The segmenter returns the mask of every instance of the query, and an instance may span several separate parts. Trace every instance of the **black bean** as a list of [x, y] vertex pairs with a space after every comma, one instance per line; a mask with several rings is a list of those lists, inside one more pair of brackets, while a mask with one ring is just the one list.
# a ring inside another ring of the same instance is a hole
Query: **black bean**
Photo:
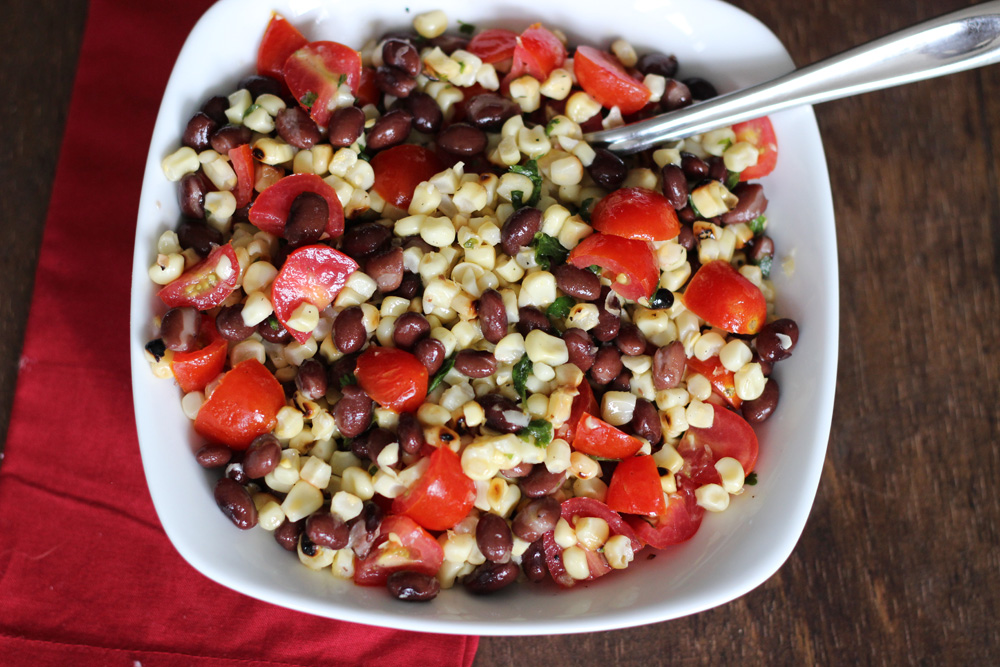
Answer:
[[275, 125], [278, 135], [287, 143], [300, 149], [309, 149], [321, 140], [322, 136], [319, 128], [315, 121], [311, 118], [308, 112], [298, 106], [291, 106], [280, 111], [275, 118]]
[[780, 389], [774, 378], [769, 378], [764, 387], [763, 393], [756, 399], [742, 402], [741, 409], [744, 418], [751, 424], [759, 424], [771, 417], [778, 404], [780, 396]]
[[315, 401], [325, 396], [328, 388], [327, 372], [322, 363], [313, 357], [304, 361], [299, 365], [295, 380], [296, 386], [305, 398]]
[[515, 433], [521, 430], [524, 424], [515, 419], [511, 420], [512, 415], [507, 413], [523, 414], [514, 401], [499, 394], [487, 394], [475, 399], [484, 409], [486, 423], [490, 428], [503, 433]]
[[299, 247], [318, 242], [326, 228], [329, 216], [329, 207], [326, 200], [321, 196], [312, 192], [303, 192], [294, 199], [291, 205], [283, 235], [292, 247]]
[[223, 96], [214, 96], [204, 103], [200, 110], [207, 115], [218, 125], [223, 125], [227, 123], [228, 119], [225, 112], [230, 106], [228, 98]]
[[352, 451], [357, 457], [363, 461], [368, 461], [375, 462], [382, 450], [391, 443], [396, 441], [396, 437], [389, 431], [383, 428], [376, 428], [354, 438], [351, 445]]
[[[691, 251], [695, 249], [697, 242], [695, 236], [691, 227], [687, 225], [682, 225], [680, 232], [677, 239], [678, 244], [685, 248], [687, 251]], [[685, 210], [692, 211], [689, 207]], [[692, 213], [692, 218], [694, 217]]]
[[591, 164], [588, 168], [588, 173], [598, 185], [608, 190], [617, 190], [624, 182], [628, 171], [624, 162], [619, 156], [604, 148], [598, 148], [595, 152], [595, 156]]
[[211, 134], [210, 141], [212, 149], [223, 155], [228, 155], [230, 150], [239, 146], [249, 143], [252, 137], [250, 129], [245, 126], [228, 124], [218, 128]]
[[594, 301], [600, 297], [601, 287], [599, 277], [590, 270], [579, 268], [570, 264], [562, 264], [553, 269], [557, 287], [566, 294], [582, 301]]
[[370, 277], [376, 281], [378, 291], [384, 294], [394, 291], [401, 285], [404, 273], [403, 252], [401, 248], [395, 247], [369, 256], [364, 262], [364, 270]]
[[512, 528], [515, 535], [521, 539], [530, 542], [534, 542], [542, 537], [544, 533], [554, 529], [560, 517], [560, 503], [554, 498], [548, 495], [533, 499], [521, 508], [516, 515], [512, 523]]
[[203, 172], [199, 171], [187, 174], [179, 181], [178, 198], [182, 215], [189, 218], [201, 219], [205, 217], [204, 202], [207, 193], [216, 190]]
[[503, 518], [496, 514], [486, 513], [481, 516], [476, 526], [476, 539], [479, 550], [488, 560], [497, 563], [503, 563], [509, 561], [513, 544], [511, 529]]
[[247, 476], [253, 479], [261, 479], [277, 467], [281, 459], [282, 448], [276, 437], [271, 434], [264, 434], [254, 439], [244, 454], [243, 469]]
[[517, 331], [523, 336], [527, 336], [530, 331], [537, 329], [550, 334], [553, 330], [552, 325], [545, 313], [533, 306], [526, 306], [519, 308], [519, 320], [516, 325]]
[[440, 129], [443, 119], [443, 115], [440, 107], [434, 99], [426, 93], [417, 91], [405, 98], [404, 106], [413, 115], [413, 126], [417, 131], [427, 134], [434, 134]]
[[658, 349], [654, 355], [652, 366], [652, 373], [655, 389], [660, 390], [675, 388], [679, 385], [683, 376], [686, 360], [683, 344], [678, 341], [673, 341], [667, 345]]
[[395, 108], [379, 118], [368, 132], [366, 146], [374, 152], [400, 144], [405, 141], [411, 131], [413, 118], [412, 114], [404, 108]]
[[469, 38], [461, 35], [446, 33], [429, 40], [428, 44], [432, 47], [439, 47], [445, 54], [450, 55], [455, 51], [461, 49], [465, 49], [469, 42]]
[[577, 328], [571, 328], [564, 333], [563, 339], [567, 347], [569, 362], [574, 364], [583, 372], [587, 372], [593, 365], [596, 354], [596, 349], [590, 336], [585, 330]]
[[595, 339], [601, 342], [608, 342], [612, 340], [617, 336], [620, 329], [621, 321], [619, 315], [608, 310], [608, 301], [611, 301], [613, 308], [620, 308], [620, 304], [617, 297], [611, 296], [611, 288], [604, 286], [597, 303], [599, 314], [598, 324], [590, 332]]
[[341, 251], [356, 260], [361, 260], [381, 250], [388, 248], [392, 237], [392, 230], [376, 222], [372, 221], [349, 226], [342, 239]]
[[406, 72], [398, 67], [383, 65], [376, 69], [375, 78], [375, 83], [379, 90], [386, 94], [399, 98], [405, 98], [416, 88], [416, 80]]
[[304, 521], [301, 520], [296, 522], [284, 521], [274, 532], [275, 540], [287, 551], [296, 552], [300, 536], [303, 530]]
[[676, 211], [680, 222], [684, 225], [692, 225], [696, 221], [698, 217], [691, 206], [686, 206]]
[[489, 594], [497, 591], [515, 582], [521, 569], [513, 562], [497, 563], [486, 561], [479, 566], [465, 578], [464, 583], [466, 589], [475, 594]]
[[477, 311], [484, 338], [488, 341], [495, 344], [507, 335], [508, 323], [507, 311], [501, 295], [495, 289], [488, 289], [482, 294], [477, 302]]
[[221, 445], [207, 444], [200, 448], [195, 454], [197, 462], [203, 467], [207, 469], [212, 469], [226, 466], [230, 461], [232, 457], [232, 450], [225, 446]]
[[543, 581], [546, 577], [548, 572], [542, 540], [540, 539], [531, 543], [522, 555], [521, 568], [530, 582], [537, 583]]
[[404, 270], [400, 285], [397, 289], [393, 291], [392, 295], [407, 299], [413, 299], [421, 294], [423, 286], [421, 278], [418, 274], [408, 272]]
[[199, 111], [195, 113], [189, 121], [182, 135], [182, 143], [186, 146], [188, 146], [199, 152], [206, 150], [210, 147], [210, 135], [217, 129], [218, 125], [208, 114]]
[[635, 356], [642, 355], [646, 348], [646, 341], [645, 337], [642, 333], [634, 324], [625, 322], [620, 325], [619, 333], [615, 340], [615, 344], [622, 354], [628, 356]]
[[160, 336], [166, 348], [176, 352], [189, 352], [198, 348], [198, 336], [201, 324], [201, 313], [193, 307], [179, 307], [168, 310], [162, 317], [160, 329]]
[[413, 353], [417, 358], [427, 369], [429, 374], [432, 376], [441, 368], [445, 360], [446, 354], [446, 350], [444, 345], [441, 341], [434, 338], [429, 337], [421, 340], [414, 346]]
[[511, 480], [515, 480], [526, 476], [532, 469], [534, 464], [522, 461], [522, 462], [513, 467], [500, 471], [500, 474], [505, 478]]
[[496, 373], [497, 367], [497, 363], [493, 353], [486, 351], [480, 351], [467, 349], [463, 349], [457, 353], [454, 367], [456, 371], [470, 378], [483, 378], [488, 377]]
[[677, 72], [678, 64], [677, 58], [673, 55], [669, 55], [656, 52], [645, 54], [641, 56], [637, 64], [637, 69], [644, 74], [653, 74], [661, 76], [668, 79], [672, 78]]
[[389, 39], [384, 42], [382, 50], [382, 59], [385, 65], [397, 67], [402, 70], [411, 77], [415, 77], [421, 73], [422, 65], [419, 53], [415, 47], [408, 41], [397, 39]]
[[281, 83], [272, 77], [264, 75], [255, 75], [248, 75], [237, 84], [237, 89], [247, 89], [251, 96], [255, 101], [260, 95], [268, 94], [281, 97], [282, 91]]
[[222, 307], [216, 317], [216, 327], [220, 336], [226, 340], [233, 342], [239, 342], [247, 339], [256, 331], [256, 327], [246, 325], [243, 319], [242, 314], [243, 304], [236, 304]]
[[487, 138], [484, 131], [472, 125], [465, 123], [453, 123], [437, 135], [436, 140], [438, 147], [446, 152], [459, 157], [471, 157], [482, 152], [487, 147]]
[[655, 405], [648, 400], [641, 398], [637, 398], [635, 407], [632, 419], [629, 424], [629, 428], [632, 433], [649, 441], [653, 446], [660, 442], [662, 435], [662, 428], [658, 411]]
[[690, 105], [693, 101], [691, 92], [687, 85], [679, 81], [673, 79], [669, 79], [666, 83], [664, 92], [661, 98], [661, 107], [666, 111], [673, 111]]
[[773, 363], [762, 359], [756, 349], [753, 351], [751, 363], [759, 363], [762, 373], [765, 377], [769, 377], [773, 371]]
[[626, 392], [630, 391], [632, 375], [630, 370], [622, 368], [624, 369], [608, 384], [607, 389], [610, 391]]
[[364, 311], [358, 306], [352, 306], [341, 312], [334, 321], [333, 330], [334, 342], [338, 350], [345, 354], [349, 354], [359, 351], [363, 346], [367, 339], [368, 334], [364, 324]]
[[291, 335], [285, 327], [278, 321], [274, 315], [272, 315], [257, 325], [257, 332], [265, 341], [280, 344], [288, 343], [291, 339]]
[[541, 227], [542, 215], [540, 210], [529, 207], [523, 207], [514, 212], [504, 223], [501, 232], [501, 249], [512, 258], [524, 247], [530, 244]]
[[349, 530], [346, 523], [337, 515], [327, 512], [311, 514], [306, 520], [305, 533], [314, 544], [323, 547], [336, 550], [344, 548], [348, 544]]
[[343, 388], [343, 395], [336, 405], [335, 410], [335, 419], [338, 428], [343, 435], [350, 438], [357, 437], [370, 426], [374, 407], [372, 400], [359, 385], [348, 385]]
[[606, 385], [616, 378], [622, 371], [621, 353], [614, 347], [601, 347], [596, 354], [594, 362], [589, 372], [591, 379], [596, 383], [600, 385]]
[[748, 223], [765, 213], [768, 201], [764, 194], [762, 185], [755, 183], [739, 183], [731, 192], [738, 197], [738, 202], [734, 207], [721, 216], [722, 223], [727, 225], [731, 224]]
[[397, 429], [397, 436], [400, 447], [406, 452], [411, 454], [415, 454], [424, 446], [425, 440], [422, 427], [413, 413], [401, 413], [399, 419]]
[[225, 476], [241, 485], [245, 486], [249, 483], [250, 479], [245, 473], [242, 462], [238, 461], [232, 461], [227, 466], [225, 472]]
[[360, 137], [364, 130], [365, 118], [364, 112], [358, 107], [351, 106], [337, 109], [332, 115], [328, 124], [328, 142], [335, 147], [348, 147], [355, 143]]
[[[793, 320], [786, 318], [782, 318], [764, 326], [757, 335], [755, 342], [755, 348], [762, 359], [773, 364], [790, 356], [798, 341], [799, 333], [797, 323]], [[787, 347], [783, 344], [782, 340], [787, 340]]]
[[179, 243], [183, 249], [192, 248], [200, 257], [207, 257], [215, 245], [222, 245], [222, 234], [202, 221], [184, 219], [178, 226], [177, 231]]
[[227, 477], [223, 477], [216, 484], [214, 491], [214, 497], [217, 504], [224, 514], [240, 529], [245, 530], [255, 527], [258, 518], [256, 508], [247, 489], [235, 481]]
[[773, 240], [769, 237], [765, 235], [753, 239], [750, 249], [749, 257], [753, 262], [757, 263], [766, 258], [773, 258], [775, 250]]
[[727, 179], [728, 175], [728, 171], [721, 157], [711, 156], [706, 160], [709, 167], [708, 179], [718, 181], [724, 183]]
[[429, 335], [431, 328], [430, 323], [422, 314], [415, 312], [406, 312], [397, 317], [394, 323], [393, 336], [393, 341], [398, 348], [409, 351], [422, 339]]
[[483, 130], [498, 131], [506, 120], [520, 113], [520, 108], [516, 102], [495, 93], [484, 93], [472, 97], [465, 103], [466, 120], [470, 123]]
[[539, 498], [550, 495], [560, 488], [567, 477], [567, 472], [553, 473], [549, 472], [544, 463], [535, 465], [530, 473], [518, 482], [523, 496], [531, 498]]
[[717, 96], [719, 94], [713, 84], [702, 78], [698, 77], [692, 77], [682, 81], [689, 89], [693, 98], [699, 100], [707, 100]]
[[664, 195], [670, 204], [674, 209], [680, 209], [687, 205], [688, 201], [689, 191], [686, 177], [682, 169], [677, 165], [669, 163], [662, 168], [662, 182], [663, 180], [662, 190]]
[[411, 571], [399, 571], [391, 573], [387, 580], [387, 589], [392, 596], [403, 601], [428, 601], [434, 599], [440, 591], [440, 583], [436, 577], [423, 573]]
[[707, 163], [697, 156], [691, 153], [683, 152], [681, 155], [681, 168], [688, 180], [693, 181], [699, 181], [708, 177], [709, 171], [709, 167]]

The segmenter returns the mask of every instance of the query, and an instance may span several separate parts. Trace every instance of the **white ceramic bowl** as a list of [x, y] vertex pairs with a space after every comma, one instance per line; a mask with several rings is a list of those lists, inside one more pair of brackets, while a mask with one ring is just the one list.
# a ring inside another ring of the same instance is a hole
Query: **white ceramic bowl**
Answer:
[[254, 68], [258, 44], [272, 9], [281, 12], [310, 39], [333, 39], [359, 48], [369, 38], [408, 25], [417, 12], [443, 8], [451, 20], [519, 30], [536, 21], [561, 29], [575, 41], [605, 46], [618, 36], [628, 38], [640, 53], [653, 49], [678, 55], [682, 76], [705, 76], [723, 92], [756, 83], [793, 69], [789, 55], [773, 34], [754, 18], [717, 0], [625, 0], [621, 2], [526, 0], [469, 3], [458, 0], [383, 0], [367, 3], [332, 0], [222, 0], [205, 14], [187, 39], [166, 89], [150, 147], [139, 210], [134, 259], [131, 325], [132, 378], [139, 443], [151, 495], [164, 529], [181, 555], [205, 576], [247, 595], [313, 614], [374, 625], [443, 633], [522, 635], [598, 631], [663, 621], [708, 609], [741, 596], [769, 578], [791, 554], [809, 514], [822, 469], [832, 413], [838, 344], [838, 282], [832, 201], [822, 145], [811, 108], [786, 111], [772, 117], [781, 151], [776, 171], [765, 179], [771, 233], [782, 257], [794, 256], [795, 271], [789, 276], [775, 262], [778, 312], [799, 322], [802, 334], [795, 355], [778, 366], [783, 398], [775, 416], [758, 430], [761, 444], [757, 483], [720, 515], [708, 515], [694, 539], [664, 552], [647, 551], [628, 569], [567, 591], [551, 585], [517, 585], [491, 597], [473, 597], [460, 588], [444, 592], [432, 603], [416, 606], [393, 600], [382, 588], [366, 589], [305, 568], [264, 530], [238, 531], [214, 506], [211, 475], [200, 468], [191, 454], [200, 444], [180, 408], [178, 387], [153, 377], [143, 355], [154, 315], [162, 311], [147, 275], [159, 234], [179, 220], [176, 185], [165, 180], [160, 167], [162, 157], [176, 149], [188, 118], [211, 94], [224, 94]]

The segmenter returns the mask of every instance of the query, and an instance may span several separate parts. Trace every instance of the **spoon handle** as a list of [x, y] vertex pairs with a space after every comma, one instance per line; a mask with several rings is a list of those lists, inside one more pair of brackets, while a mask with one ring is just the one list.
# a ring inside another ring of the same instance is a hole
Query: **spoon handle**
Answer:
[[881, 38], [756, 86], [726, 94], [688, 107], [614, 129], [590, 133], [583, 137], [589, 142], [622, 153], [633, 153], [658, 144], [759, 117], [793, 106], [818, 103], [989, 65], [1000, 61], [1000, 0], [991, 1], [947, 14]]

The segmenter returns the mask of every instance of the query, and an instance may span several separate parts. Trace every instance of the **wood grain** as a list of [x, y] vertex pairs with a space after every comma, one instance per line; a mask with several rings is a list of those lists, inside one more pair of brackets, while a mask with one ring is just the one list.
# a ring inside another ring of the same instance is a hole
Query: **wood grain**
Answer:
[[[476, 667], [517, 664], [578, 665], [700, 664], [869, 665], [996, 663], [1000, 656], [994, 617], [1000, 605], [1000, 503], [995, 486], [1000, 474], [999, 354], [996, 325], [1000, 320], [1000, 152], [1000, 66], [831, 103], [816, 109], [828, 159], [838, 224], [841, 303], [840, 362], [834, 421], [821, 485], [804, 534], [786, 565], [764, 585], [735, 602], [688, 618], [632, 629], [575, 636], [482, 639]], [[0, 306], [0, 430], [5, 433], [33, 273], [85, 12], [84, 0], [38, 0], [9, 7], [0, 28], [7, 54], [0, 62], [0, 77], [15, 108], [5, 113], [14, 150], [0, 162], [0, 251], [7, 276]], [[965, 5], [955, 0], [840, 1], [741, 0], [737, 2], [773, 29], [801, 65], [913, 23]]]

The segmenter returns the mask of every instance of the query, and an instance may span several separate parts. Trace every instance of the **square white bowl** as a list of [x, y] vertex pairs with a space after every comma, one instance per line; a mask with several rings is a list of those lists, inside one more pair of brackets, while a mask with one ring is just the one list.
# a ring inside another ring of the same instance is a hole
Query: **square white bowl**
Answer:
[[[566, 591], [551, 584], [518, 584], [491, 597], [474, 597], [460, 587], [442, 593], [431, 603], [416, 606], [395, 601], [382, 589], [363, 588], [305, 568], [264, 530], [239, 531], [216, 509], [212, 494], [214, 475], [200, 468], [192, 454], [201, 444], [181, 410], [177, 385], [153, 377], [143, 355], [154, 315], [163, 311], [147, 274], [159, 235], [180, 220], [175, 185], [164, 178], [159, 161], [178, 147], [187, 120], [210, 95], [228, 93], [239, 79], [254, 72], [258, 43], [273, 10], [283, 14], [310, 39], [331, 39], [357, 48], [387, 30], [408, 27], [415, 13], [443, 8], [450, 20], [520, 30], [537, 20], [564, 31], [572, 41], [606, 47], [614, 38], [625, 37], [642, 53], [655, 50], [677, 55], [683, 77], [703, 76], [725, 92], [771, 79], [794, 68], [787, 51], [767, 28], [746, 13], [717, 0], [626, 0], [622, 2], [515, 0], [469, 3], [454, 0], [383, 0], [375, 4], [329, 0], [221, 0], [202, 17], [186, 41], [166, 88], [147, 160], [137, 225], [131, 307], [132, 382], [139, 442], [150, 493], [165, 532], [182, 556], [205, 576], [246, 595], [308, 613], [360, 623], [429, 632], [493, 635], [532, 635], [606, 630], [664, 621], [708, 609], [741, 596], [769, 578], [790, 555], [804, 527], [821, 475], [832, 414], [838, 345], [838, 283], [832, 199], [822, 144], [811, 108], [788, 110], [772, 116], [779, 144], [778, 168], [763, 181], [769, 201], [769, 231], [779, 249], [773, 273], [779, 314], [797, 320], [802, 334], [794, 356], [777, 366], [782, 398], [775, 416], [757, 429], [760, 441], [758, 484], [736, 499], [725, 513], [707, 516], [694, 539], [662, 552], [646, 549], [628, 569]], [[794, 257], [794, 271], [785, 272], [781, 259]]]

